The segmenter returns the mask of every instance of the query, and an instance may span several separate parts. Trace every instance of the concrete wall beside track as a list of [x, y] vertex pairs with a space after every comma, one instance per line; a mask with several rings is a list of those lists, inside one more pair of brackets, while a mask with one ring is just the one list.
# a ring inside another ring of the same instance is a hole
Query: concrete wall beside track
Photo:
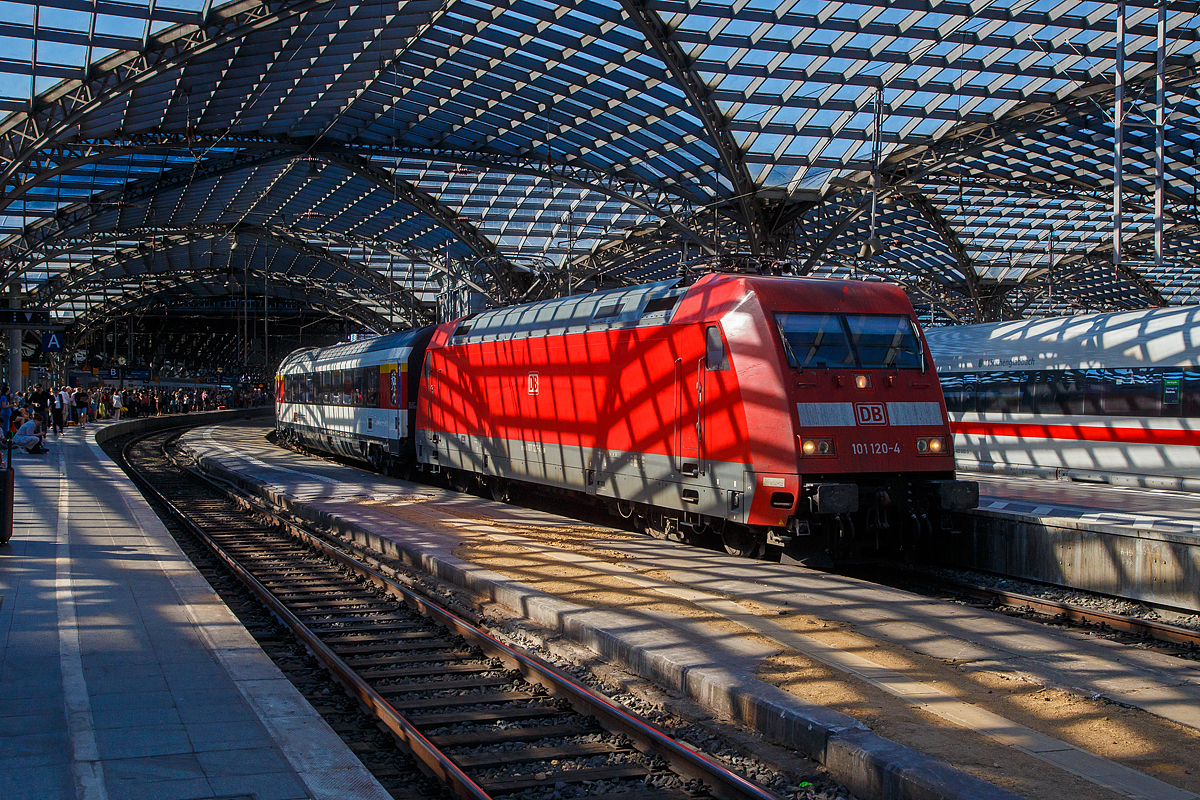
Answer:
[[942, 563], [1146, 602], [1200, 613], [1200, 535], [1176, 528], [1165, 521], [1151, 527], [1128, 523], [1112, 524], [1007, 511], [980, 510], [959, 515], [955, 527], [962, 532], [943, 536], [934, 549]]
[[177, 427], [213, 424], [235, 420], [274, 416], [274, 405], [266, 405], [257, 407], [211, 411], [186, 414], [175, 414], [147, 417], [140, 417], [107, 424], [95, 424], [94, 436], [96, 444], [101, 445], [113, 438], [125, 435], [152, 432]]

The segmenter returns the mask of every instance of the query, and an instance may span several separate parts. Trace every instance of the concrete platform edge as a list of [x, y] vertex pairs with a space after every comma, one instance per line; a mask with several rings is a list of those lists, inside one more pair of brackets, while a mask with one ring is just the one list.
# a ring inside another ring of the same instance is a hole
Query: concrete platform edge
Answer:
[[[250, 708], [254, 711], [306, 789], [306, 794], [315, 800], [385, 800], [391, 796], [300, 693], [229, 610], [220, 607], [229, 618], [215, 628], [192, 612], [192, 603], [216, 594], [187, 558], [182, 558], [179, 567], [164, 571], [183, 603], [199, 635], [205, 640], [214, 659], [221, 664]], [[271, 407], [232, 409], [186, 415], [137, 418], [86, 431], [88, 443], [122, 479], [126, 476], [99, 450], [102, 444], [118, 436], [162, 430], [202, 422], [216, 423], [270, 415]], [[126, 482], [125, 503], [143, 530], [162, 524], [132, 483]], [[161, 536], [171, 538], [164, 528]]]
[[1019, 796], [959, 770], [942, 761], [874, 734], [852, 717], [806, 701], [745, 675], [743, 680], [756, 686], [753, 692], [731, 686], [704, 670], [672, 662], [668, 654], [654, 653], [628, 644], [615, 634], [591, 622], [587, 608], [570, 604], [487, 570], [422, 553], [378, 536], [360, 525], [282, 495], [231, 470], [210, 457], [201, 456], [199, 465], [211, 474], [284, 507], [299, 518], [337, 532], [353, 540], [399, 558], [435, 576], [486, 597], [548, 629], [555, 630], [645, 678], [682, 693], [718, 713], [736, 720], [776, 744], [793, 748], [822, 763], [834, 778], [861, 796], [881, 800], [1016, 800]]

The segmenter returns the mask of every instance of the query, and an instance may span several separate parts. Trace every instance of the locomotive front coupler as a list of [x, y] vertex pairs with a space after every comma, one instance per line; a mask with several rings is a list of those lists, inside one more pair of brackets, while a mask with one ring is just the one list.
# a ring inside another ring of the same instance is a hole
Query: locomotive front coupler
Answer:
[[855, 484], [841, 483], [815, 483], [805, 487], [805, 493], [809, 501], [810, 510], [811, 514], [828, 515], [838, 515], [855, 513], [859, 506], [859, 486]]
[[949, 480], [930, 481], [929, 487], [931, 495], [937, 498], [940, 508], [945, 511], [963, 511], [977, 508], [979, 501], [979, 484], [975, 481]]

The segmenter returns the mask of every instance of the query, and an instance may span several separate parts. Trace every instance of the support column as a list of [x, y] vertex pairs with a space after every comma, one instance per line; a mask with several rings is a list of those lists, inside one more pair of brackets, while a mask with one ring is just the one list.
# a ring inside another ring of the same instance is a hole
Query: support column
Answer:
[[1123, 144], [1124, 112], [1124, 72], [1126, 7], [1125, 0], [1117, 0], [1116, 37], [1114, 42], [1115, 58], [1115, 98], [1113, 119], [1114, 131], [1114, 174], [1113, 197], [1113, 261], [1115, 270], [1119, 271], [1121, 265], [1122, 243]]
[[1156, 170], [1154, 204], [1154, 256], [1156, 270], [1160, 270], [1163, 264], [1164, 201], [1165, 189], [1165, 61], [1166, 0], [1160, 0], [1158, 8], [1157, 37], [1156, 113], [1155, 118], [1156, 139], [1155, 154]]
[[[23, 331], [11, 329], [8, 333], [9, 364], [8, 369], [8, 381], [11, 391], [15, 392], [23, 390], [22, 379], [22, 353]], [[22, 304], [21, 293], [19, 287], [13, 286], [10, 290], [8, 305], [9, 309], [20, 309]]]

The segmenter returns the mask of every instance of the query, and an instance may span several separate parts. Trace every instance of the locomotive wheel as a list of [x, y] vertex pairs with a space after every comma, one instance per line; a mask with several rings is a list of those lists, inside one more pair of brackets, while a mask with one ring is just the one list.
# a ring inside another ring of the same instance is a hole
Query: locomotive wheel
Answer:
[[732, 555], [749, 558], [759, 558], [766, 552], [766, 543], [764, 538], [747, 529], [736, 526], [729, 526], [721, 535], [724, 548], [726, 552]]
[[658, 515], [657, 518], [641, 518], [643, 532], [654, 538], [662, 540], [667, 540], [671, 539], [670, 521], [666, 518]]
[[411, 461], [407, 459], [400, 459], [392, 463], [390, 473], [400, 480], [408, 481], [412, 479], [413, 469], [413, 465]]
[[489, 486], [490, 495], [494, 501], [504, 503], [511, 502], [513, 493], [511, 484], [503, 479], [495, 478], [490, 481]]
[[460, 470], [452, 470], [448, 478], [450, 486], [453, 490], [463, 493], [470, 492], [472, 484], [472, 477], [467, 473]]

